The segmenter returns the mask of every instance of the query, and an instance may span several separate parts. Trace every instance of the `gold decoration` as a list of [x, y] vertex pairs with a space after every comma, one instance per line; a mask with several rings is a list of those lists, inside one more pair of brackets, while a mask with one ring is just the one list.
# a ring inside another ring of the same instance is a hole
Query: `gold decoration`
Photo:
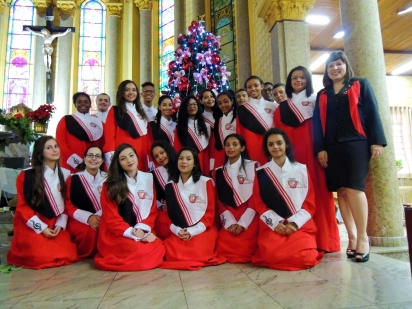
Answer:
[[48, 128], [48, 124], [46, 123], [35, 122], [33, 125], [33, 130], [37, 133], [46, 133]]
[[308, 13], [313, 7], [316, 0], [266, 0], [263, 4], [260, 10], [259, 17], [264, 19], [271, 29], [275, 24], [276, 22], [286, 20], [294, 20], [301, 21], [305, 19]]
[[0, 14], [3, 14], [4, 10], [4, 9], [7, 5], [6, 6], [6, 1], [4, 0], [0, 0]]
[[152, 0], [134, 0], [135, 5], [139, 8], [140, 11], [145, 10], [151, 10], [152, 8]]
[[200, 22], [205, 22], [205, 20], [204, 19], [206, 14], [202, 14], [204, 15], [197, 15], [197, 20], [200, 24]]
[[24, 117], [26, 117], [27, 113], [32, 111], [32, 109], [31, 109], [24, 104], [22, 103], [19, 104], [14, 106], [10, 109], [10, 114], [14, 116], [16, 114], [20, 114]]
[[73, 16], [75, 12], [76, 8], [76, 4], [75, 1], [63, 0], [57, 0], [56, 5], [60, 12], [60, 15], [64, 15], [64, 14]]
[[45, 15], [47, 7], [51, 6], [52, 4], [52, 0], [32, 0], [33, 4], [33, 5], [36, 9], [38, 15]]
[[107, 11], [108, 16], [118, 16], [120, 17], [123, 11], [123, 4], [121, 3], [105, 3]]

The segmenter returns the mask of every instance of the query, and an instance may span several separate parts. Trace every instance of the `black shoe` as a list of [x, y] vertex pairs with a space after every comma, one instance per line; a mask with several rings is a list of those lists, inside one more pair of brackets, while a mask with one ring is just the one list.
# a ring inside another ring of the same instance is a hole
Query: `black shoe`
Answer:
[[361, 253], [357, 252], [355, 256], [356, 262], [367, 262], [369, 260], [371, 247], [371, 243], [369, 240], [369, 252], [367, 253]]
[[356, 250], [351, 249], [347, 249], [346, 252], [347, 258], [354, 258], [356, 255]]

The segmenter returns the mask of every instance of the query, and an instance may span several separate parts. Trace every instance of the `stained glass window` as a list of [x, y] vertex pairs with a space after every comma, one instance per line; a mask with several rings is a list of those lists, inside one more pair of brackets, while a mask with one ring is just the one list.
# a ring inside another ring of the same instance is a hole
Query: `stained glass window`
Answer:
[[80, 41], [79, 52], [78, 91], [85, 92], [90, 95], [92, 102], [92, 106], [91, 111], [96, 111], [96, 107], [95, 100], [96, 96], [104, 90], [105, 49], [105, 20], [106, 10], [100, 1], [94, 0], [84, 1], [81, 6], [80, 33], [79, 43]]
[[168, 63], [174, 59], [174, 0], [159, 0], [159, 46], [160, 56], [159, 60], [160, 68], [160, 91], [168, 89], [168, 82], [169, 78], [168, 73]]
[[221, 36], [221, 48], [220, 52], [221, 60], [226, 63], [227, 71], [231, 72], [231, 75], [229, 79], [231, 89], [237, 89], [236, 84], [236, 56], [235, 49], [236, 39], [234, 29], [235, 25], [234, 12], [235, 1], [229, 0], [211, 0], [212, 24], [212, 32], [216, 35]]
[[30, 73], [33, 64], [32, 59], [33, 40], [31, 33], [23, 30], [23, 25], [33, 25], [34, 13], [33, 3], [29, 0], [17, 0], [11, 3], [7, 43], [5, 73], [5, 78], [3, 96], [3, 104], [2, 108], [7, 110], [16, 105], [22, 103], [27, 105], [31, 105]]

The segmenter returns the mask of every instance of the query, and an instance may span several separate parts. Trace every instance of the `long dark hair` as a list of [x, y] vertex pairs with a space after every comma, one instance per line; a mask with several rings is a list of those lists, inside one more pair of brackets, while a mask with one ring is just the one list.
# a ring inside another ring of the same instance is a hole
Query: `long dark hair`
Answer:
[[[235, 92], [234, 94], [233, 90], [226, 90], [228, 91], [224, 91], [220, 93], [219, 93], [216, 99], [216, 104], [214, 105], [218, 105], [217, 101], [220, 96], [225, 95], [229, 98], [229, 100], [233, 101], [232, 109], [233, 111], [233, 115], [231, 120], [230, 123], [234, 123], [232, 122], [236, 119], [237, 111], [237, 101], [235, 97]], [[221, 118], [223, 116], [222, 114]], [[223, 115], [223, 112], [222, 113]]]
[[291, 163], [295, 162], [295, 159], [294, 159], [292, 146], [289, 138], [285, 132], [285, 131], [279, 128], [271, 128], [264, 134], [263, 145], [263, 150], [266, 156], [270, 159], [271, 155], [269, 151], [268, 152], [267, 144], [268, 138], [272, 135], [281, 135], [283, 138], [285, 142], [286, 146], [286, 155]]
[[147, 120], [147, 116], [144, 110], [140, 101], [140, 95], [139, 90], [135, 82], [134, 82], [130, 80], [124, 80], [119, 84], [118, 89], [116, 95], [116, 102], [119, 112], [119, 114], [120, 118], [124, 118], [123, 117], [126, 112], [126, 102], [123, 96], [125, 92], [126, 86], [127, 84], [131, 83], [135, 85], [137, 91], [137, 95], [135, 101], [134, 99], [133, 103], [135, 106], [137, 112], [143, 119]]
[[89, 146], [85, 151], [83, 157], [84, 161], [77, 167], [78, 170], [83, 171], [86, 169], [85, 159], [89, 150], [92, 148], [98, 148], [100, 150], [102, 157], [102, 163], [100, 167], [99, 168], [100, 172], [102, 172], [104, 168], [104, 154], [102, 148], [99, 146]]
[[323, 83], [324, 87], [328, 86], [333, 85], [333, 81], [329, 78], [328, 73], [328, 67], [331, 62], [339, 60], [339, 59], [343, 61], [346, 65], [345, 83], [354, 76], [354, 74], [351, 66], [349, 60], [346, 55], [343, 51], [336, 51], [331, 53], [326, 61], [325, 66], [325, 70], [323, 78]]
[[153, 143], [151, 147], [150, 153], [154, 161], [153, 152], [154, 148], [159, 147], [163, 148], [163, 149], [166, 153], [168, 157], [168, 163], [166, 167], [164, 167], [168, 170], [169, 176], [170, 174], [170, 170], [174, 168], [176, 165], [176, 154], [175, 150], [171, 144], [163, 140], [158, 140]]
[[[203, 95], [207, 92], [210, 92], [212, 95], [215, 101], [215, 103], [212, 109], [213, 118], [216, 120], [222, 117], [223, 114], [217, 104], [217, 99], [215, 94], [212, 90], [208, 89], [204, 89], [200, 92], [199, 97], [200, 101], [201, 100], [203, 99]], [[205, 108], [203, 104], [201, 104], [204, 112]]]
[[[231, 133], [233, 134], [229, 134], [224, 140], [224, 145], [228, 139], [232, 137], [236, 138], [241, 146], [243, 147], [244, 146], [245, 148], [243, 152], [241, 152], [241, 165], [239, 169], [239, 172], [242, 168], [246, 173], [245, 164], [245, 160], [250, 160], [246, 145], [246, 141], [242, 135], [235, 133]], [[225, 152], [225, 156], [226, 160], [225, 167], [228, 163], [228, 157]]]
[[180, 172], [178, 168], [178, 160], [180, 156], [183, 151], [189, 151], [192, 153], [194, 160], [194, 166], [191, 175], [193, 179], [194, 183], [195, 183], [199, 180], [202, 175], [199, 158], [198, 157], [198, 153], [195, 149], [188, 147], [183, 147], [177, 154], [177, 159], [174, 170], [171, 170], [172, 174], [170, 174], [170, 179], [177, 183], [179, 182]]
[[181, 143], [185, 143], [188, 135], [188, 121], [189, 117], [188, 112], [188, 105], [190, 100], [193, 99], [196, 101], [198, 109], [196, 116], [197, 124], [199, 133], [203, 133], [208, 139], [209, 137], [205, 121], [202, 115], [202, 110], [200, 102], [196, 98], [196, 97], [192, 95], [187, 95], [183, 100], [179, 108], [179, 114], [176, 127], [178, 136]]
[[306, 67], [302, 66], [297, 66], [291, 70], [287, 78], [287, 81], [285, 87], [285, 91], [287, 95], [288, 98], [292, 98], [293, 89], [292, 84], [291, 78], [293, 73], [296, 71], [301, 71], [304, 73], [306, 80], [306, 88], [305, 86], [306, 92], [306, 97], [310, 97], [313, 93], [314, 91], [312, 83], [312, 79], [311, 74], [307, 69]]
[[[32, 189], [32, 193], [30, 203], [30, 207], [35, 210], [41, 208], [43, 204], [44, 200], [45, 193], [44, 184], [44, 169], [45, 167], [43, 154], [45, 145], [49, 140], [55, 140], [55, 138], [51, 136], [43, 136], [35, 141], [31, 160], [32, 168], [34, 171], [34, 176]], [[66, 193], [66, 184], [63, 173], [60, 166], [59, 160], [57, 160], [56, 165], [57, 170], [60, 183], [60, 193], [64, 200]]]
[[173, 99], [168, 95], [163, 95], [159, 97], [158, 104], [158, 109], [157, 113], [155, 117], [156, 121], [156, 131], [159, 132], [160, 130], [161, 124], [161, 120], [162, 114], [160, 108], [159, 108], [162, 102], [166, 99], [170, 99], [172, 103], [172, 107], [173, 105]]
[[114, 152], [112, 161], [109, 168], [106, 182], [107, 184], [107, 193], [110, 199], [115, 201], [118, 205], [122, 203], [127, 197], [129, 193], [129, 189], [128, 189], [126, 176], [124, 171], [120, 164], [119, 156], [122, 151], [129, 148], [135, 153], [138, 159], [138, 155], [134, 147], [129, 144], [124, 143], [118, 146]]

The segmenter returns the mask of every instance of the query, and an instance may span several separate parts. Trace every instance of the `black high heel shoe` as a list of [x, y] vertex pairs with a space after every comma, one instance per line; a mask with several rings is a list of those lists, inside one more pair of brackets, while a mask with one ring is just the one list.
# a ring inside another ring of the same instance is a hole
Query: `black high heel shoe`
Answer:
[[[358, 252], [355, 254], [355, 258], [356, 262], [367, 262], [369, 260], [371, 247], [371, 243], [369, 240], [369, 252], [367, 253], [362, 253]], [[358, 257], [359, 256], [361, 257]]]
[[346, 249], [346, 252], [347, 258], [354, 258], [356, 255], [356, 250], [350, 249]]

